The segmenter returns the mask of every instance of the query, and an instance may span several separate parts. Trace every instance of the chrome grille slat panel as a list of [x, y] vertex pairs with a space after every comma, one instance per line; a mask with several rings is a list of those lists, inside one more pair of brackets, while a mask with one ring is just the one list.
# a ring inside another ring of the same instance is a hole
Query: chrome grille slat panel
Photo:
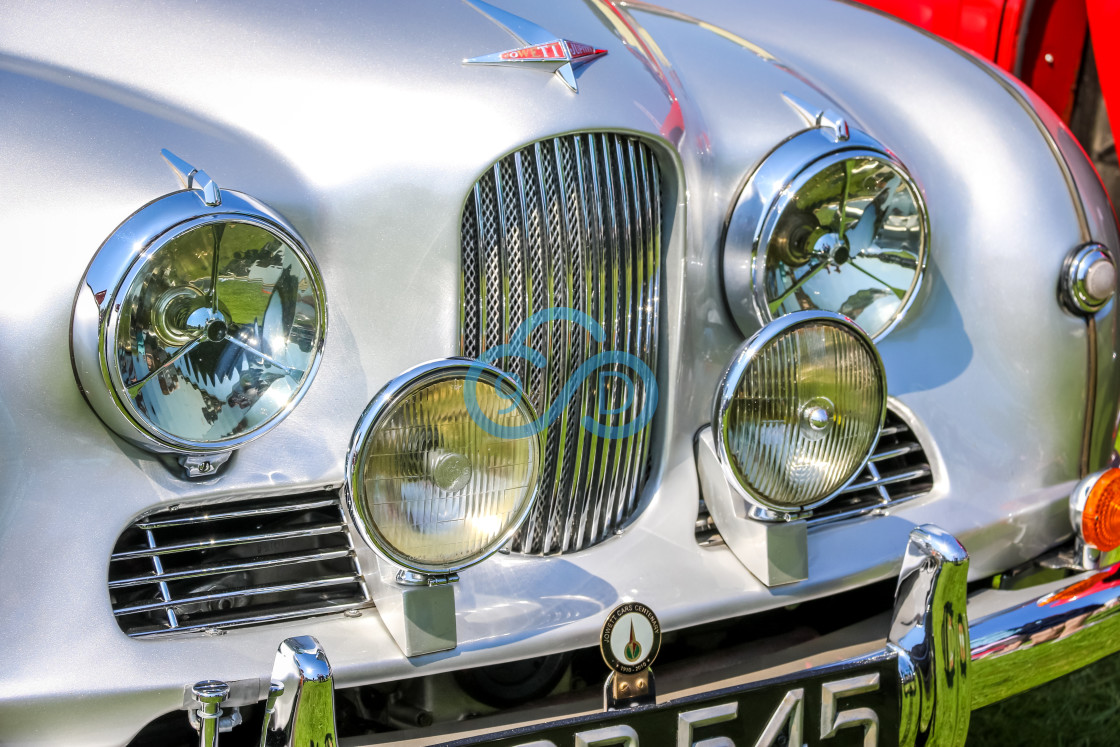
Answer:
[[316, 615], [366, 605], [370, 602], [337, 494], [322, 492], [302, 497], [254, 499], [210, 506], [166, 509], [139, 519], [122, 533], [110, 557], [108, 587], [114, 615], [123, 631], [134, 637]]
[[[907, 424], [895, 412], [888, 410], [887, 418], [875, 451], [861, 474], [831, 502], [813, 512], [808, 521], [812, 525], [831, 523], [889, 509], [929, 493], [933, 486], [933, 473], [923, 448]], [[698, 542], [703, 546], [719, 546], [723, 541], [702, 502], [695, 531]]]
[[[660, 202], [657, 166], [648, 145], [623, 134], [587, 133], [537, 142], [500, 160], [481, 177], [465, 203], [462, 224], [462, 300], [461, 353], [473, 357], [510, 338], [519, 323], [541, 309], [565, 307], [582, 311], [601, 325], [606, 335], [601, 343], [575, 322], [555, 321], [532, 330], [528, 344], [546, 355], [548, 364], [540, 370], [519, 358], [496, 362], [520, 378], [538, 413], [543, 414], [581, 364], [603, 350], [634, 354], [656, 372], [658, 269]], [[565, 553], [585, 548], [613, 534], [634, 513], [648, 471], [649, 449], [648, 426], [622, 438], [603, 438], [581, 427], [586, 415], [609, 427], [628, 423], [643, 410], [643, 388], [639, 386], [631, 403], [621, 379], [600, 372], [636, 379], [637, 374], [614, 362], [595, 371], [580, 384], [563, 411], [545, 432], [545, 454], [539, 500], [513, 544], [515, 551], [534, 554]], [[500, 283], [500, 300], [490, 291]], [[500, 303], [502, 314], [492, 313]]]

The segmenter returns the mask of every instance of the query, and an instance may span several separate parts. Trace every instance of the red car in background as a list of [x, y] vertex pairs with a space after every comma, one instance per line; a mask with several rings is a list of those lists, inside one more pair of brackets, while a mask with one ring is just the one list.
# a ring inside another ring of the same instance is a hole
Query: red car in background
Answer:
[[[1068, 123], [1093, 161], [1115, 204], [1120, 196], [1120, 178], [1114, 134], [1120, 131], [1120, 45], [1116, 36], [1120, 28], [1120, 3], [1115, 0], [860, 0], [866, 4], [882, 10], [954, 42], [991, 61], [1024, 81]], [[1109, 104], [1113, 111], [1111, 129], [1105, 105]]]

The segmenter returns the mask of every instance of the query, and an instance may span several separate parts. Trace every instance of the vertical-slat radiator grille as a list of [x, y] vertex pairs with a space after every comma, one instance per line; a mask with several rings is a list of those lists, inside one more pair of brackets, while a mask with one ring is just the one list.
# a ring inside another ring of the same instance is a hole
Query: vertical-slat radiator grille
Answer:
[[[555, 320], [532, 328], [527, 344], [548, 358], [541, 368], [520, 357], [503, 358], [496, 365], [519, 377], [539, 414], [544, 414], [582, 363], [602, 352], [615, 351], [635, 356], [657, 372], [661, 213], [660, 174], [651, 148], [632, 137], [612, 134], [582, 134], [541, 141], [505, 157], [482, 176], [466, 199], [462, 221], [462, 354], [473, 359], [496, 345], [510, 343], [519, 325], [535, 313], [551, 309], [572, 309], [587, 315], [604, 329], [603, 341], [597, 341], [582, 324]], [[609, 536], [634, 512], [648, 470], [650, 446], [649, 424], [624, 437], [606, 438], [582, 427], [587, 416], [614, 429], [635, 420], [649, 394], [635, 373], [615, 363], [586, 376], [545, 434], [545, 461], [537, 504], [512, 546], [518, 552], [552, 554], [583, 549]]]

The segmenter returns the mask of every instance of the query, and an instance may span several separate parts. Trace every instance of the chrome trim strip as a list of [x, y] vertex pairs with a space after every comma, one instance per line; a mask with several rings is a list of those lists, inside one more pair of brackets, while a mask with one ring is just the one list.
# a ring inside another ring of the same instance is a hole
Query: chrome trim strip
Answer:
[[347, 531], [344, 524], [328, 524], [305, 529], [241, 536], [155, 547], [148, 550], [128, 551], [111, 555], [110, 560], [115, 561], [146, 557], [150, 557], [186, 551], [223, 547], [302, 537], [310, 537]]
[[113, 589], [140, 586], [158, 582], [164, 582], [195, 578], [306, 563], [325, 561], [354, 556], [354, 551], [349, 548], [283, 557], [271, 557], [264, 560], [197, 568], [169, 573], [164, 572], [149, 576], [139, 576], [109, 581], [108, 588]]
[[144, 520], [136, 522], [133, 526], [144, 530], [155, 529], [194, 524], [200, 522], [220, 521], [220, 520], [260, 516], [338, 506], [337, 499], [330, 498], [321, 500], [304, 502], [260, 508], [236, 510], [221, 512], [186, 515], [170, 519], [152, 522]]

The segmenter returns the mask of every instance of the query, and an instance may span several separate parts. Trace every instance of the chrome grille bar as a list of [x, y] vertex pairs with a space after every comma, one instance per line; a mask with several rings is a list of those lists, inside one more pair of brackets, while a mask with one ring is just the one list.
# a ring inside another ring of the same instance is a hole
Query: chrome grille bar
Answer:
[[146, 630], [130, 633], [131, 637], [138, 638], [175, 633], [185, 633], [209, 629], [239, 627], [249, 625], [268, 623], [307, 617], [330, 613], [338, 613], [363, 607], [368, 606], [368, 602], [362, 601], [325, 605], [303, 609], [298, 609], [262, 614], [219, 619], [215, 621], [188, 625], [181, 625], [173, 630]]
[[143, 529], [154, 529], [193, 524], [202, 521], [213, 521], [261, 516], [290, 512], [294, 512], [331, 506], [334, 501], [328, 500], [302, 502], [257, 508], [198, 513], [186, 516], [156, 521], [139, 521], [133, 525]]
[[843, 489], [839, 494], [853, 493], [872, 488], [903, 482], [912, 481], [932, 475], [930, 468], [917, 468], [896, 473], [892, 473], [868, 480], [855, 482]]
[[[537, 142], [502, 159], [480, 178], [465, 202], [462, 219], [461, 353], [475, 358], [497, 344], [509, 343], [518, 325], [543, 309], [570, 308], [588, 315], [604, 328], [605, 338], [597, 342], [583, 326], [559, 320], [533, 328], [527, 344], [546, 355], [547, 365], [539, 369], [521, 358], [506, 358], [497, 364], [519, 377], [538, 413], [544, 413], [580, 365], [602, 351], [632, 353], [656, 372], [659, 296], [661, 203], [658, 167], [650, 147], [633, 137], [608, 133], [586, 133]], [[604, 438], [581, 427], [588, 415], [606, 426], [623, 426], [643, 411], [646, 393], [633, 372], [614, 362], [587, 376], [545, 435], [545, 462], [538, 503], [512, 545], [518, 552], [552, 554], [584, 549], [612, 534], [635, 512], [649, 466], [649, 426], [621, 438]], [[621, 376], [633, 382], [628, 392]]]
[[264, 560], [196, 568], [172, 573], [164, 573], [113, 580], [109, 584], [110, 589], [131, 587], [146, 584], [237, 573], [245, 571], [255, 570], [344, 558], [353, 556], [353, 552], [347, 548], [338, 550], [283, 557], [275, 557]]
[[111, 556], [111, 560], [123, 560], [133, 558], [156, 556], [189, 551], [273, 541], [344, 532], [346, 527], [340, 523], [297, 530], [211, 539], [200, 541], [161, 546], [150, 549], [115, 553]]
[[120, 616], [162, 609], [169, 609], [173, 607], [256, 595], [273, 594], [290, 591], [348, 584], [360, 581], [360, 576], [348, 575], [270, 586], [262, 586], [180, 598], [172, 601], [164, 601], [114, 609], [114, 615]]

